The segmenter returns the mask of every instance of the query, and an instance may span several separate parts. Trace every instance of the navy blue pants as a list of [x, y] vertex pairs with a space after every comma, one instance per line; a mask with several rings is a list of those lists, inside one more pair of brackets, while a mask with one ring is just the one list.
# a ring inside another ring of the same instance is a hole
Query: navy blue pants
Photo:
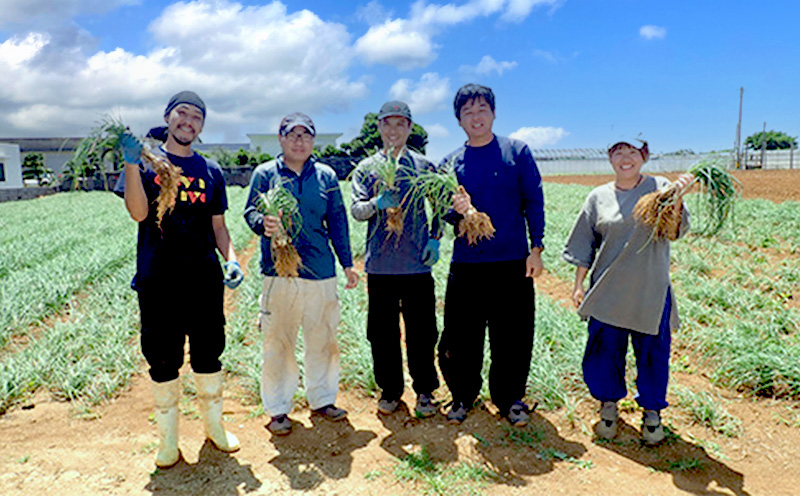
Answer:
[[368, 274], [368, 292], [369, 306], [367, 322], [367, 336], [372, 348], [375, 378], [384, 398], [391, 401], [401, 398], [404, 388], [404, 384], [399, 316], [402, 311], [405, 326], [406, 348], [409, 372], [413, 382], [413, 389], [418, 394], [429, 394], [439, 387], [438, 375], [435, 366], [435, 349], [439, 337], [436, 323], [434, 281], [430, 273], [400, 275], [382, 275]]
[[587, 326], [589, 334], [583, 361], [583, 369], [584, 379], [593, 397], [601, 401], [617, 402], [627, 395], [625, 380], [626, 357], [629, 335], [633, 346], [637, 367], [636, 385], [638, 392], [635, 399], [641, 407], [647, 410], [660, 410], [668, 406], [666, 399], [669, 371], [671, 336], [669, 321], [671, 309], [671, 296], [668, 292], [657, 335], [649, 335], [609, 325], [592, 318]]

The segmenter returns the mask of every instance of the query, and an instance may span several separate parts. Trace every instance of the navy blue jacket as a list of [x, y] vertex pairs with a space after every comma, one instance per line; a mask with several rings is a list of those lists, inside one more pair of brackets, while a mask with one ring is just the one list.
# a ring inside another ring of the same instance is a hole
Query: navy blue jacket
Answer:
[[[471, 197], [472, 204], [477, 210], [488, 214], [496, 230], [493, 238], [480, 240], [476, 245], [469, 245], [465, 237], [456, 237], [454, 244], [452, 263], [472, 263], [506, 261], [524, 259], [529, 255], [531, 247], [543, 247], [545, 221], [542, 182], [538, 168], [528, 146], [520, 140], [495, 136], [491, 143], [481, 147], [463, 146], [446, 156], [439, 167], [453, 167], [460, 183]], [[446, 220], [456, 225], [462, 217], [453, 211]]]
[[301, 230], [292, 241], [302, 261], [298, 276], [307, 279], [324, 279], [336, 276], [333, 253], [331, 249], [331, 243], [343, 268], [353, 267], [347, 219], [337, 176], [333, 169], [326, 165], [318, 162], [312, 157], [305, 164], [299, 175], [286, 166], [281, 154], [276, 159], [260, 165], [254, 170], [251, 180], [249, 194], [244, 212], [245, 219], [252, 231], [261, 236], [261, 266], [263, 275], [276, 276], [270, 248], [271, 239], [264, 236], [263, 215], [256, 210], [254, 201], [258, 194], [266, 191], [279, 180], [284, 181], [284, 186], [291, 191], [298, 201], [302, 222]]

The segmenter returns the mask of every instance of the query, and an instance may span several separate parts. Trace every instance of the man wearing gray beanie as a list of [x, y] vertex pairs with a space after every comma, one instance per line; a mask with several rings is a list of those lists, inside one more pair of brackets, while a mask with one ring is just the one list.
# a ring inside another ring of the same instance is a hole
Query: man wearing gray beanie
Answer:
[[[234, 289], [243, 278], [225, 221], [224, 213], [228, 206], [224, 177], [218, 164], [197, 154], [191, 146], [202, 130], [206, 115], [206, 105], [195, 92], [181, 91], [171, 98], [164, 111], [166, 126], [163, 143], [154, 153], [164, 155], [180, 172], [176, 199], [171, 210], [158, 220], [157, 205], [161, 188], [157, 173], [142, 163], [142, 144], [131, 134], [122, 135], [121, 143], [125, 165], [116, 189], [118, 195], [123, 196], [130, 215], [138, 224], [137, 269], [131, 285], [138, 294], [141, 318], [141, 348], [150, 368], [156, 410], [155, 417], [159, 432], [159, 445], [155, 464], [160, 468], [171, 467], [181, 459], [178, 444], [178, 407], [182, 389], [179, 371], [184, 361], [184, 346], [187, 336], [199, 403], [207, 437], [220, 451], [231, 452], [239, 448], [239, 440], [221, 424], [223, 381], [220, 358], [225, 345], [223, 302], [224, 285]], [[220, 268], [217, 252], [225, 259], [224, 269]]]

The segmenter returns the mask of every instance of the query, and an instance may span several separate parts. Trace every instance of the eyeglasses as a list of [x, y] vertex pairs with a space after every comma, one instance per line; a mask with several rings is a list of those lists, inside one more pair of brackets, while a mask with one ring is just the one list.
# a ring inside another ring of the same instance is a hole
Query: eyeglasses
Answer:
[[290, 133], [283, 136], [286, 140], [298, 142], [299, 141], [305, 142], [307, 143], [313, 141], [314, 136], [306, 132], [301, 133]]

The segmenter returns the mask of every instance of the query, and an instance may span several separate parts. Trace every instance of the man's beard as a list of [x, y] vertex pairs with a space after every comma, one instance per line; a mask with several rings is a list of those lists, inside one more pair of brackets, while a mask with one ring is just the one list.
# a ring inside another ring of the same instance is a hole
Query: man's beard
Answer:
[[194, 141], [192, 140], [183, 140], [179, 138], [173, 134], [172, 136], [173, 138], [179, 145], [184, 146], [189, 146]]

